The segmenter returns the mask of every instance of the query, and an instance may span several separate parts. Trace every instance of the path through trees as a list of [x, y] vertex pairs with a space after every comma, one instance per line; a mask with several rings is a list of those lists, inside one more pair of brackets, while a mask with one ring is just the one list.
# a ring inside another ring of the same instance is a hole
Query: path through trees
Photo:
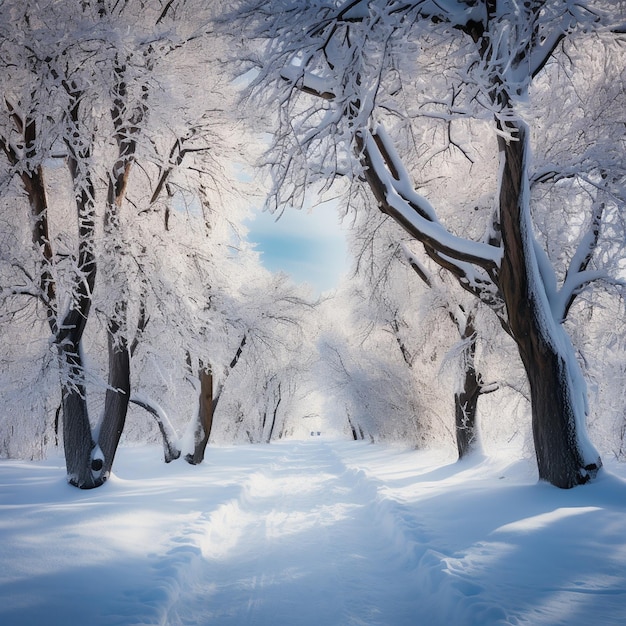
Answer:
[[351, 624], [406, 626], [461, 624], [618, 624], [623, 615], [626, 584], [624, 518], [626, 511], [625, 467], [611, 465], [621, 478], [607, 474], [586, 489], [558, 490], [538, 482], [530, 461], [512, 463], [505, 457], [456, 462], [453, 451], [427, 452], [360, 442], [326, 440], [322, 438], [249, 446], [212, 446], [203, 465], [163, 464], [158, 446], [120, 450], [113, 477], [101, 489], [82, 491], [70, 488], [61, 478], [61, 457], [38, 464], [1, 460], [0, 507], [0, 623], [9, 624], [120, 626], [129, 624], [294, 626], [344, 626]]

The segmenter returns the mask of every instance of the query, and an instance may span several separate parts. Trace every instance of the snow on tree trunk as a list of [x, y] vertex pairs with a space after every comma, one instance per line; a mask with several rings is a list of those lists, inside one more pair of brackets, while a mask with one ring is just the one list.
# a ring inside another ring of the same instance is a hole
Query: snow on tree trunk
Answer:
[[499, 276], [499, 285], [507, 307], [509, 324], [529, 380], [531, 395], [533, 436], [540, 478], [562, 488], [569, 488], [586, 482], [596, 474], [601, 465], [601, 459], [586, 437], [586, 389], [572, 345], [560, 323], [554, 318], [546, 292], [547, 275], [542, 273], [536, 254], [530, 216], [526, 169], [529, 153], [527, 131], [523, 124], [517, 123], [514, 128], [513, 139], [508, 141], [500, 136], [499, 143], [502, 161], [500, 188], [500, 214], [504, 254]]
[[133, 393], [130, 398], [130, 402], [146, 410], [154, 417], [156, 421], [163, 439], [164, 455], [164, 462], [168, 463], [179, 458], [181, 453], [180, 448], [177, 442], [178, 437], [167, 415], [161, 406], [151, 399], [137, 393]]

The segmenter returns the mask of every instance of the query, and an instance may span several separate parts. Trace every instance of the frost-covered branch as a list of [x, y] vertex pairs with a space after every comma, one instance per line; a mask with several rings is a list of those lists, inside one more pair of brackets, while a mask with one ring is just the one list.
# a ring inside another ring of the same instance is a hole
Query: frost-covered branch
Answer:
[[149, 201], [151, 205], [155, 203], [159, 197], [169, 177], [175, 168], [180, 166], [188, 153], [205, 152], [211, 149], [208, 147], [184, 147], [184, 144], [192, 138], [196, 133], [196, 129], [191, 129], [188, 133], [175, 141], [169, 153], [168, 164], [164, 167], [162, 167], [159, 178]]
[[601, 231], [602, 219], [605, 206], [602, 202], [598, 202], [594, 208], [588, 229], [583, 235], [571, 260], [562, 285], [558, 294], [559, 309], [554, 313], [557, 319], [565, 319], [573, 302], [584, 286], [595, 280], [606, 277], [606, 272], [586, 271], [597, 247]]
[[427, 269], [416, 256], [404, 243], [400, 246], [405, 259], [426, 285], [431, 289], [433, 285], [432, 277]]
[[157, 423], [163, 439], [164, 453], [165, 462], [168, 463], [180, 457], [181, 452], [177, 443], [178, 437], [172, 424], [163, 408], [156, 402], [143, 394], [133, 393], [130, 397], [130, 402], [148, 411], [155, 419]]
[[388, 214], [412, 236], [423, 244], [430, 257], [456, 277], [462, 287], [497, 310], [503, 307], [495, 279], [502, 254], [501, 247], [457, 237], [448, 231], [439, 221], [432, 206], [424, 197], [415, 192], [408, 174], [380, 124], [374, 133], [362, 132], [360, 146], [365, 169], [365, 176], [383, 212]]
[[391, 213], [410, 234], [439, 254], [451, 259], [478, 265], [488, 273], [492, 273], [497, 270], [502, 256], [501, 248], [488, 244], [460, 238], [452, 234], [439, 222], [434, 209], [427, 199], [415, 192], [409, 177], [382, 126], [378, 125], [373, 132], [362, 133], [366, 136], [362, 142], [363, 155], [367, 169], [365, 176], [372, 175], [373, 190], [385, 213]]

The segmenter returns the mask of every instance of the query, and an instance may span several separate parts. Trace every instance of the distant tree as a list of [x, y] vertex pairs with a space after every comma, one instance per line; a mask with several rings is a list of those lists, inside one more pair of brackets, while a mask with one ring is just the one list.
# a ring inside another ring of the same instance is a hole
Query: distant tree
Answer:
[[[140, 355], [139, 376], [145, 390], [132, 393], [130, 401], [151, 413], [156, 419], [163, 442], [165, 460], [169, 462], [181, 456], [192, 465], [203, 462], [209, 441], [244, 441], [258, 443], [280, 438], [284, 427], [284, 410], [295, 410], [293, 398], [301, 399], [306, 384], [299, 376], [305, 370], [311, 348], [306, 348], [305, 329], [315, 307], [283, 276], [274, 276], [257, 265], [256, 254], [248, 255], [243, 249], [227, 264], [220, 262], [220, 270], [231, 284], [228, 292], [215, 282], [212, 287], [211, 306], [206, 309], [206, 326], [213, 331], [197, 341], [209, 342], [209, 346], [202, 351], [196, 346], [184, 347], [191, 337], [162, 334], [161, 341], [149, 340], [150, 355]], [[172, 394], [169, 376], [163, 389], [149, 383], [154, 381], [153, 366], [156, 360], [162, 377], [167, 367], [172, 373], [177, 386], [190, 385], [197, 400], [191, 411], [182, 411], [180, 406], [167, 409], [160, 396], [166, 401]], [[197, 354], [211, 354], [211, 363], [201, 361]], [[163, 322], [162, 318], [154, 320], [156, 333]]]
[[[434, 293], [428, 300], [435, 306], [435, 312], [449, 319], [458, 332], [457, 339], [451, 338], [458, 361], [458, 379], [454, 383], [455, 440], [460, 459], [481, 447], [477, 414], [479, 396], [498, 390], [499, 384], [495, 382], [486, 383], [476, 368], [476, 346], [479, 332], [476, 324], [477, 302], [463, 303], [464, 298], [454, 292], [454, 287], [446, 284], [437, 274], [430, 271], [416, 253], [404, 241], [406, 235], [398, 225], [376, 209], [375, 214], [367, 205], [369, 198], [364, 200], [350, 221], [352, 232], [348, 240], [353, 242], [355, 260], [355, 273], [360, 273], [371, 291], [368, 302], [379, 311], [378, 315], [396, 339], [397, 346], [407, 367], [413, 368], [418, 347], [410, 347], [406, 329], [403, 333], [402, 327], [408, 328], [407, 316], [417, 316], [420, 321], [411, 331], [415, 333], [425, 334], [432, 332], [419, 312], [419, 300], [425, 300], [424, 290], [415, 292], [408, 289], [407, 283], [412, 278], [405, 272], [399, 277], [393, 277], [399, 263], [411, 267], [415, 280]], [[429, 345], [426, 338], [421, 349], [425, 349]], [[416, 385], [423, 384], [418, 375]], [[415, 298], [414, 304], [408, 301]]]
[[224, 386], [221, 413], [217, 416], [220, 433], [231, 432], [235, 438], [246, 441], [268, 443], [283, 436], [287, 421], [296, 419], [311, 392], [310, 371], [314, 350], [311, 337], [311, 330], [317, 307], [306, 289], [294, 286], [285, 274], [272, 274], [261, 268], [246, 270], [232, 324], [246, 340], [238, 359], [239, 367], [232, 371], [228, 386]]
[[438, 405], [439, 395], [429, 383], [437, 372], [432, 365], [426, 371], [416, 364], [420, 334], [412, 332], [419, 324], [414, 317], [405, 318], [407, 310], [394, 307], [396, 293], [389, 287], [385, 298], [382, 293], [373, 294], [371, 283], [362, 274], [356, 273], [340, 284], [336, 294], [320, 306], [321, 326], [319, 342], [320, 357], [317, 378], [324, 393], [325, 411], [338, 423], [343, 420], [345, 433], [356, 440], [402, 440], [421, 446], [427, 438], [435, 412], [428, 409]]
[[[476, 323], [477, 303], [473, 302], [470, 306], [451, 302], [450, 297], [447, 293], [443, 298], [444, 305], [449, 317], [457, 329], [460, 341], [460, 376], [454, 394], [455, 426], [456, 441], [459, 459], [464, 458], [480, 448], [480, 433], [477, 414], [479, 396], [496, 391], [500, 385], [494, 381], [486, 383], [482, 375], [476, 368], [476, 352], [478, 337]], [[422, 264], [417, 257], [405, 248], [404, 253], [409, 263], [421, 280], [430, 288], [445, 291], [445, 287], [436, 284], [434, 278]]]
[[[322, 0], [306, 5], [286, 0], [260, 3], [244, 0], [237, 10], [260, 69], [255, 84], [280, 106], [275, 148], [269, 159], [275, 175], [278, 203], [301, 201], [307, 184], [351, 173], [366, 182], [381, 208], [422, 244], [429, 257], [452, 274], [462, 287], [492, 308], [517, 345], [530, 385], [534, 442], [540, 478], [565, 489], [589, 481], [601, 467], [600, 457], [586, 435], [587, 402], [584, 379], [563, 323], [578, 294], [595, 279], [611, 280], [598, 254], [604, 223], [614, 223], [623, 203], [624, 162], [617, 157], [623, 147], [619, 113], [624, 107], [624, 92], [617, 89], [599, 110], [585, 87], [585, 97], [579, 99], [570, 79], [577, 69], [592, 68], [593, 88], [603, 93], [619, 73], [626, 10], [624, 2], [587, 1], [437, 0], [408, 2], [351, 0], [338, 3]], [[578, 243], [571, 255], [552, 262], [534, 233], [533, 215], [545, 211], [536, 186], [546, 184], [566, 198], [566, 207], [578, 215], [568, 237]], [[594, 120], [586, 135], [590, 143], [571, 143], [576, 138], [564, 131], [558, 162], [531, 160], [533, 142], [539, 157], [546, 127], [566, 128], [560, 103], [574, 99], [579, 121], [585, 113]], [[490, 187], [495, 211], [474, 240], [466, 237], [477, 229], [475, 223], [459, 235], [452, 225], [470, 201], [470, 192], [485, 195]], [[437, 208], [417, 191], [411, 172], [418, 174]], [[570, 69], [549, 74], [559, 82], [542, 83], [542, 74], [557, 63]], [[484, 134], [496, 135], [499, 163], [495, 164]], [[443, 159], [459, 156], [464, 165], [443, 169]], [[451, 220], [442, 221], [449, 202], [457, 204]], [[619, 245], [612, 247], [613, 258], [623, 252]], [[595, 56], [583, 54], [583, 47], [592, 47]], [[423, 175], [427, 171], [437, 178], [429, 183]], [[561, 270], [561, 284], [557, 283], [555, 270]], [[446, 178], [459, 188], [445, 187]]]

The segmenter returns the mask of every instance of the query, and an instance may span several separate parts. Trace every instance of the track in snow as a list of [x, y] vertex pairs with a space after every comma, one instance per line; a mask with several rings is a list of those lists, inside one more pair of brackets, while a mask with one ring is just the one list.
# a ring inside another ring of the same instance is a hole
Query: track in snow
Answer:
[[[244, 480], [240, 492], [211, 511], [205, 512], [181, 534], [174, 537], [168, 558], [175, 562], [181, 555], [187, 556], [187, 581], [178, 580], [179, 594], [168, 610], [168, 624], [271, 625], [292, 624], [295, 615], [300, 625], [362, 624], [370, 626], [377, 624], [416, 624], [415, 579], [409, 574], [407, 546], [381, 502], [375, 483], [362, 472], [347, 468], [332, 447], [323, 443], [272, 445], [275, 457], [267, 459], [267, 450], [259, 449], [259, 463]], [[170, 572], [185, 577], [181, 567]], [[156, 567], [168, 567], [161, 562]]]
[[532, 464], [503, 457], [454, 463], [441, 452], [411, 451], [382, 445], [317, 440], [266, 445], [209, 448], [204, 465], [192, 467], [182, 462], [164, 466], [158, 448], [121, 448], [116, 463], [116, 475], [102, 488], [84, 492], [70, 487], [64, 482], [63, 461], [57, 458], [39, 463], [0, 460], [0, 624], [12, 626], [87, 624], [94, 626], [356, 626], [554, 626], [621, 625], [626, 623], [626, 484], [624, 465], [614, 465], [618, 475], [604, 474], [595, 484], [565, 492], [537, 482]]

